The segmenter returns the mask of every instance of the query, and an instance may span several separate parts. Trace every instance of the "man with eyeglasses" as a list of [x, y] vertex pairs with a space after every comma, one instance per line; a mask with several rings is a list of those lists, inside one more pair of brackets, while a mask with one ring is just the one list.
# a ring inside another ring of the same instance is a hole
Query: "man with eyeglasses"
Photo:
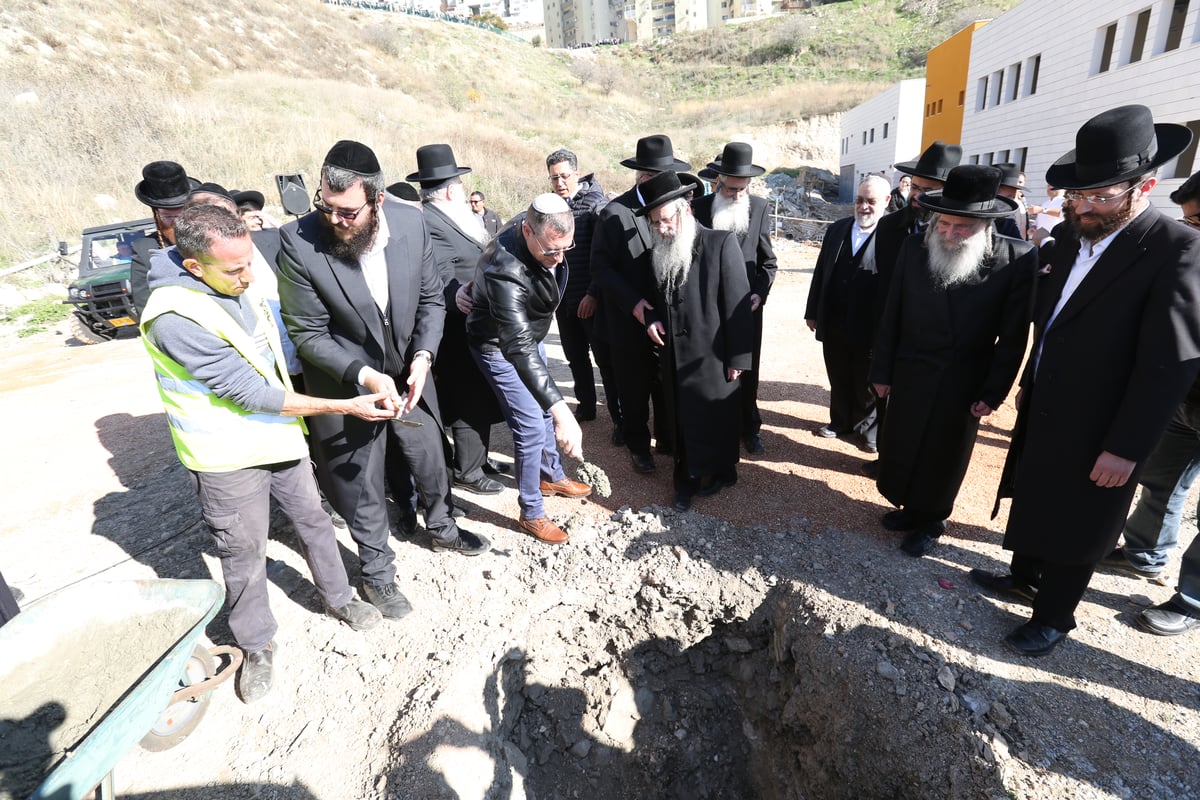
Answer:
[[597, 393], [589, 349], [593, 353], [601, 375], [607, 409], [613, 425], [613, 437], [620, 433], [621, 420], [620, 405], [608, 347], [602, 331], [595, 323], [599, 289], [594, 284], [591, 267], [591, 247], [597, 214], [609, 202], [594, 174], [580, 175], [576, 153], [566, 149], [558, 149], [547, 156], [546, 164], [551, 191], [565, 200], [575, 219], [575, 248], [570, 255], [570, 272], [556, 316], [561, 343], [571, 371], [577, 405], [574, 413], [578, 421], [584, 422], [596, 419]]
[[1200, 302], [1200, 235], [1154, 209], [1148, 198], [1157, 183], [1156, 170], [1185, 150], [1193, 137], [1186, 125], [1154, 123], [1150, 109], [1136, 104], [1108, 110], [1087, 121], [1076, 134], [1076, 147], [1049, 167], [1045, 183], [1066, 189], [1064, 210], [1074, 233], [1059, 240], [1038, 290], [1034, 313], [1035, 339], [1018, 394], [1018, 417], [998, 496], [1013, 498], [1003, 544], [1012, 554], [1010, 574], [972, 570], [972, 580], [993, 592], [1032, 600], [1032, 617], [1005, 637], [1007, 645], [1021, 655], [1038, 656], [1051, 652], [1076, 625], [1075, 613], [1095, 569], [1116, 546], [1144, 463], [1196, 375], [1200, 360]]
[[569, 456], [582, 459], [582, 431], [551, 376], [543, 344], [569, 276], [565, 255], [574, 248], [574, 218], [566, 202], [556, 194], [547, 193], [536, 196], [527, 211], [507, 226], [485, 251], [472, 285], [472, 306], [467, 321], [467, 334], [472, 353], [493, 390], [512, 432], [520, 512], [519, 529], [550, 545], [568, 542], [568, 535], [546, 515], [543, 498], [558, 495], [578, 500], [590, 496], [592, 488], [565, 476], [557, 445]]
[[640, 474], [651, 474], [657, 469], [651, 452], [650, 405], [654, 404], [655, 435], [660, 453], [670, 452], [662, 425], [662, 390], [659, 376], [658, 353], [645, 334], [646, 313], [653, 309], [651, 299], [655, 293], [650, 256], [650, 230], [645, 218], [634, 213], [644, 204], [638, 185], [665, 171], [689, 171], [692, 165], [674, 157], [671, 139], [665, 135], [650, 135], [637, 140], [635, 157], [623, 160], [620, 165], [635, 170], [635, 185], [607, 204], [600, 212], [592, 242], [591, 265], [594, 281], [602, 290], [600, 311], [613, 354], [621, 354], [613, 360], [623, 424], [623, 441], [630, 451], [633, 470]]
[[712, 229], [733, 232], [736, 236], [745, 261], [750, 290], [751, 309], [755, 332], [752, 367], [740, 376], [740, 420], [743, 445], [750, 455], [763, 455], [765, 451], [760, 432], [762, 420], [758, 405], [758, 395], [763, 323], [763, 308], [775, 277], [776, 259], [771, 242], [771, 222], [767, 200], [749, 194], [751, 179], [765, 173], [765, 169], [752, 163], [752, 147], [747, 143], [731, 142], [726, 144], [721, 155], [707, 165], [707, 169], [718, 176], [713, 193], [692, 200], [692, 210], [698, 223]]
[[499, 231], [503, 224], [500, 216], [486, 206], [484, 193], [474, 190], [469, 197], [469, 207], [489, 239], [494, 237]]
[[873, 344], [878, 320], [877, 308], [878, 274], [875, 239], [877, 224], [884, 215], [890, 194], [889, 182], [880, 175], [870, 175], [857, 186], [854, 215], [832, 223], [825, 233], [813, 272], [805, 313], [806, 324], [821, 344], [830, 388], [829, 422], [815, 432], [824, 439], [853, 435], [861, 438], [861, 446], [869, 452], [877, 451], [876, 399], [868, 378]]
[[344, 518], [359, 549], [365, 596], [386, 618], [400, 619], [412, 609], [397, 585], [385, 492], [385, 455], [390, 433], [415, 479], [434, 550], [476, 555], [489, 550], [488, 540], [458, 527], [450, 515], [450, 491], [436, 391], [428, 376], [442, 335], [445, 312], [441, 283], [421, 211], [400, 203], [384, 203], [384, 175], [371, 148], [345, 139], [332, 146], [324, 161], [313, 211], [281, 228], [279, 289], [284, 318], [300, 356], [308, 392], [321, 397], [345, 398], [368, 393], [383, 393], [395, 420], [379, 423], [343, 417], [315, 416], [310, 425], [319, 479], [333, 508]]

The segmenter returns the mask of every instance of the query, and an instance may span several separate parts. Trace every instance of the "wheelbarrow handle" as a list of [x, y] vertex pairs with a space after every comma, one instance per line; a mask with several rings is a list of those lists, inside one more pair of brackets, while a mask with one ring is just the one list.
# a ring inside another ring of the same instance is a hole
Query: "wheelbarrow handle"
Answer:
[[219, 670], [211, 677], [205, 680], [177, 690], [170, 699], [168, 706], [176, 703], [191, 701], [211, 691], [234, 675], [243, 662], [243, 654], [241, 649], [233, 646], [224, 645], [208, 648], [213, 657], [229, 656], [229, 664]]

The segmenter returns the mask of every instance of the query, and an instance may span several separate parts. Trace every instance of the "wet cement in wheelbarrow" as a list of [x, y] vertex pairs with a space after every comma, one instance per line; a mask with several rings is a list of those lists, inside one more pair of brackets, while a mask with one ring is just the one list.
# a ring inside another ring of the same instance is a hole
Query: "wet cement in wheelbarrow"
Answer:
[[195, 621], [195, 612], [185, 608], [169, 608], [125, 619], [81, 618], [76, 629], [33, 631], [27, 641], [21, 641], [20, 652], [0, 653], [0, 767], [0, 800], [25, 800], [51, 771], [104, 717], [130, 694]]

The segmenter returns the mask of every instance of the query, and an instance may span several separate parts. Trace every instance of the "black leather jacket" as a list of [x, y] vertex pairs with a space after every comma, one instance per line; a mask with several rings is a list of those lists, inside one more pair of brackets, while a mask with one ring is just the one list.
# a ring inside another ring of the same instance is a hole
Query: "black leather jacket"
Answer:
[[561, 298], [561, 287], [566, 284], [567, 268], [564, 264], [550, 271], [533, 257], [525, 243], [520, 224], [510, 223], [486, 248], [479, 262], [472, 290], [472, 309], [466, 323], [468, 340], [471, 347], [486, 353], [500, 351], [514, 367], [523, 383], [545, 411], [563, 398], [538, 352], [538, 345], [546, 336]]

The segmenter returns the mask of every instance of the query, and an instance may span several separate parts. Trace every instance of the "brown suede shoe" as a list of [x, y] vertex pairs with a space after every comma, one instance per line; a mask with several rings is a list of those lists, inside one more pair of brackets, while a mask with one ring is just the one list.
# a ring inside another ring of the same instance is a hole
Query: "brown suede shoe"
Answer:
[[574, 498], [584, 498], [592, 495], [592, 488], [586, 484], [565, 478], [554, 482], [540, 481], [540, 491], [543, 496], [547, 497], [558, 495]]
[[547, 517], [532, 519], [521, 519], [518, 524], [520, 529], [549, 544], [558, 544], [567, 543], [569, 536]]

